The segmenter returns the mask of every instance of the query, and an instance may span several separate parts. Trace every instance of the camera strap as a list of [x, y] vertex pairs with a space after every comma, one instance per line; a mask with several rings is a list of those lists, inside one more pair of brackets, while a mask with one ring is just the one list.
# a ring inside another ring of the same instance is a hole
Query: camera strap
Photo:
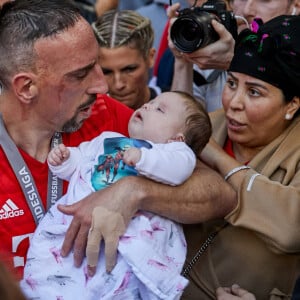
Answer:
[[[0, 114], [0, 144], [9, 162], [20, 185], [22, 189], [23, 193], [31, 212], [36, 224], [41, 220], [45, 213], [45, 210], [40, 196], [33, 177], [27, 165], [21, 155], [17, 147], [7, 132], [3, 121], [2, 114]], [[62, 180], [57, 177], [58, 176], [52, 174], [49, 169], [48, 174], [48, 181], [47, 204], [47, 210], [59, 198], [61, 197], [63, 191], [62, 186], [63, 188]], [[56, 133], [53, 138], [51, 143], [51, 147], [53, 147], [59, 143], [61, 143], [62, 138], [60, 133]]]
[[224, 71], [222, 70], [213, 70], [213, 72], [206, 78], [199, 72], [198, 71], [194, 69], [193, 72], [193, 80], [196, 85], [199, 86], [205, 85], [211, 83], [216, 80], [219, 75]]

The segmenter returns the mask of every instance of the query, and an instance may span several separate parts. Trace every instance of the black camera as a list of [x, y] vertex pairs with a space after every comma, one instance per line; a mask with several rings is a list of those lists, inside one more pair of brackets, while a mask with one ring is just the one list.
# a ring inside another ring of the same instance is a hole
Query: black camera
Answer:
[[171, 27], [170, 34], [170, 38], [177, 49], [182, 52], [189, 53], [194, 52], [194, 51], [218, 40], [219, 36], [213, 28], [210, 22], [214, 19], [223, 24], [227, 30], [231, 33], [235, 40], [237, 36], [237, 22], [232, 12], [227, 10], [225, 2], [221, 0], [209, 0], [200, 7], [193, 7], [184, 9], [180, 11], [178, 17]]

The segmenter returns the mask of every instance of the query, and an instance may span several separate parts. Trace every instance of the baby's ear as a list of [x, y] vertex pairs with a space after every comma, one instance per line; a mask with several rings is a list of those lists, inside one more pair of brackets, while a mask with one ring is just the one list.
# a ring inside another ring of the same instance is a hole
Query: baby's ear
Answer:
[[177, 134], [173, 137], [168, 140], [168, 142], [176, 142], [174, 141], [181, 142], [185, 142], [185, 137], [183, 133], [179, 133]]

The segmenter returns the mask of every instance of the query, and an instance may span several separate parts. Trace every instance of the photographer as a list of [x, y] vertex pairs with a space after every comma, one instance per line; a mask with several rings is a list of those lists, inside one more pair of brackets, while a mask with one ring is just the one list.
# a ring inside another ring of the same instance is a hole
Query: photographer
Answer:
[[[206, 107], [207, 111], [213, 111], [221, 107], [221, 96], [224, 85], [226, 81], [226, 71], [232, 58], [235, 42], [230, 32], [219, 22], [214, 20], [210, 23], [219, 36], [219, 40], [195, 51], [190, 53], [184, 53], [176, 49], [171, 39], [169, 39], [169, 46], [175, 56], [174, 69], [171, 89], [178, 90], [183, 90], [192, 94], [200, 101], [202, 101]], [[262, 5], [259, 1], [255, 0], [239, 1], [241, 0], [232, 0], [227, 3], [227, 8], [232, 9], [237, 18], [239, 29], [244, 29], [246, 25], [251, 23], [255, 17], [259, 17], [265, 22], [281, 14], [291, 15], [296, 13], [299, 2], [298, 0], [281, 0], [283, 1], [271, 0], [266, 2]], [[179, 6], [174, 4], [169, 11], [169, 16], [174, 17], [179, 14], [177, 12]], [[197, 0], [197, 6], [199, 5]]]

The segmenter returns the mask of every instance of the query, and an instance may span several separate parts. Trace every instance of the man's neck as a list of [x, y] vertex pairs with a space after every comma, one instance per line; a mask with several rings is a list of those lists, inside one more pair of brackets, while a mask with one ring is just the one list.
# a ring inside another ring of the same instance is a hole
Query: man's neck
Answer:
[[32, 124], [24, 122], [22, 125], [22, 123], [16, 124], [18, 123], [8, 124], [6, 125], [6, 129], [8, 133], [18, 148], [20, 148], [29, 155], [38, 161], [45, 162], [48, 154], [50, 150], [51, 144], [52, 133], [39, 130], [37, 126], [33, 128]]
[[41, 162], [45, 162], [51, 147], [51, 140], [55, 129], [49, 128], [49, 124], [45, 120], [41, 120], [34, 110], [30, 110], [27, 105], [21, 105], [19, 101], [15, 99], [12, 95], [7, 92], [6, 94], [0, 97], [0, 113], [2, 114], [3, 122], [7, 132], [17, 147], [21, 149], [36, 160]]

